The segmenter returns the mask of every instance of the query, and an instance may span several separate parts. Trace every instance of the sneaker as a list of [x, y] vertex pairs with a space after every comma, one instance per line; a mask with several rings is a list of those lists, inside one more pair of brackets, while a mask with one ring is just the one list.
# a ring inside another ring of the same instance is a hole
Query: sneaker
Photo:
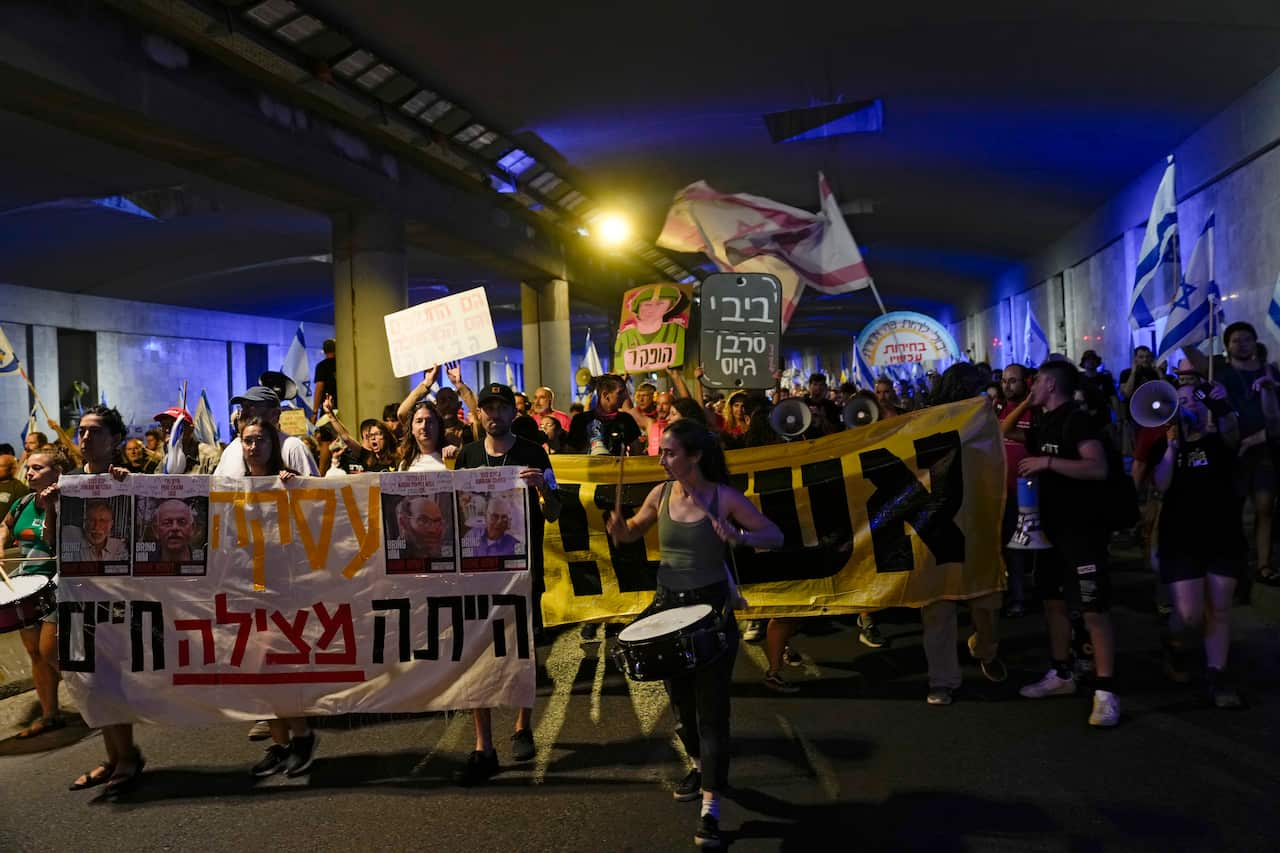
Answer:
[[531, 760], [535, 757], [536, 751], [532, 730], [525, 728], [516, 731], [511, 737], [513, 761], [526, 762]]
[[788, 644], [784, 646], [783, 655], [783, 661], [788, 665], [794, 667], [800, 667], [804, 665], [804, 661], [801, 655]]
[[256, 777], [266, 777], [285, 770], [290, 754], [290, 747], [272, 743], [265, 751], [265, 757], [251, 768], [251, 774]]
[[928, 704], [941, 706], [946, 705], [950, 705], [953, 701], [953, 689], [946, 687], [931, 687], [927, 695], [926, 700]]
[[696, 768], [691, 770], [676, 787], [673, 792], [673, 798], [677, 801], [686, 802], [701, 799], [701, 772]]
[[1103, 690], [1094, 690], [1092, 711], [1088, 721], [1091, 726], [1100, 727], [1115, 727], [1120, 721], [1120, 704], [1117, 698], [1113, 693]]
[[994, 683], [1001, 683], [1007, 680], [1008, 674], [1007, 668], [1001, 659], [997, 656], [987, 660], [982, 660], [979, 662], [981, 673], [990, 681]]
[[585, 642], [597, 642], [599, 638], [599, 625], [596, 623], [587, 623], [582, 626], [580, 634], [581, 640]]
[[318, 739], [316, 734], [313, 730], [310, 734], [303, 736], [292, 736], [289, 748], [289, 757], [286, 768], [286, 775], [290, 777], [296, 777], [306, 772], [312, 764], [316, 744]]
[[1056, 669], [1051, 668], [1038, 682], [1024, 686], [1019, 691], [1022, 697], [1036, 699], [1060, 695], [1070, 695], [1075, 693], [1077, 686], [1074, 677], [1063, 678], [1058, 675]]
[[271, 733], [270, 726], [268, 721], [258, 721], [253, 724], [248, 733], [248, 739], [251, 741], [259, 741], [267, 739], [271, 737]]
[[470, 754], [464, 768], [455, 774], [455, 781], [460, 785], [466, 787], [477, 785], [486, 782], [499, 772], [500, 767], [498, 761], [496, 751], [487, 754], [477, 749]]
[[721, 846], [722, 840], [719, 828], [718, 819], [710, 815], [702, 815], [699, 819], [699, 824], [694, 837], [695, 847], [714, 849]]
[[1224, 677], [1221, 671], [1209, 667], [1206, 673], [1206, 681], [1207, 695], [1210, 705], [1215, 708], [1225, 710], [1239, 709], [1244, 707], [1244, 701], [1237, 691], [1224, 683]]
[[765, 620], [749, 620], [742, 634], [742, 639], [748, 642], [756, 642], [760, 640], [764, 637], [766, 630], [766, 624]]
[[776, 672], [767, 672], [764, 677], [763, 682], [766, 687], [776, 692], [787, 694], [792, 694], [799, 691], [799, 687], [784, 679], [780, 673]]
[[874, 622], [870, 622], [864, 625], [860, 619], [859, 624], [859, 640], [862, 644], [874, 649], [882, 648], [887, 644], [878, 627]]

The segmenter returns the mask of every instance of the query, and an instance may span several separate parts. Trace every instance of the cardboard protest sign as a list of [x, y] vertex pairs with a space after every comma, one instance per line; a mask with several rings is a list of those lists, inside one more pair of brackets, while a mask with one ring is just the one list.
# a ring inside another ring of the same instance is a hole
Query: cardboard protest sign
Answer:
[[434, 300], [388, 315], [384, 318], [393, 371], [396, 377], [404, 377], [436, 365], [493, 350], [498, 346], [484, 288], [480, 287], [468, 291]]
[[781, 333], [781, 285], [775, 276], [755, 273], [714, 273], [702, 282], [700, 296], [700, 350], [704, 368], [703, 384], [713, 388], [767, 389], [774, 386], [773, 371], [779, 364], [779, 345]]
[[659, 283], [630, 289], [624, 295], [618, 336], [615, 341], [614, 364], [621, 373], [641, 373], [661, 370], [684, 364], [685, 338], [692, 302], [692, 290], [690, 286], [671, 283]]

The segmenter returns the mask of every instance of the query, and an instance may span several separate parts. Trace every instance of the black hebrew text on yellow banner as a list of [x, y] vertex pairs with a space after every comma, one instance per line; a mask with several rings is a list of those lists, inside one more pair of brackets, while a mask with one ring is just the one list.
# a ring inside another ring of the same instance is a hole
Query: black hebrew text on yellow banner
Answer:
[[[820, 439], [729, 452], [732, 482], [784, 531], [785, 547], [771, 552], [737, 548], [735, 557], [749, 616], [844, 614], [897, 606], [917, 607], [941, 599], [967, 599], [1005, 588], [1000, 536], [1005, 496], [1005, 459], [997, 422], [983, 399], [928, 409]], [[546, 526], [543, 611], [546, 625], [598, 620], [638, 613], [652, 600], [659, 555], [656, 524], [645, 540], [616, 546], [605, 535], [604, 516], [615, 506], [620, 462], [617, 458], [558, 455], [553, 462], [564, 506], [559, 523]], [[627, 458], [623, 466], [622, 512], [630, 517], [666, 475], [655, 458]]]

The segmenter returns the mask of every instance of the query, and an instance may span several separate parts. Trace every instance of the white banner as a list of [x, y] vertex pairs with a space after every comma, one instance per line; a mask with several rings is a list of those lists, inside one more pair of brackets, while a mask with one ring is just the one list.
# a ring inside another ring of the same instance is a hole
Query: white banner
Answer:
[[[104, 476], [62, 477], [60, 545], [77, 553], [58, 583], [61, 670], [76, 703], [90, 725], [143, 721], [188, 724], [234, 719], [533, 705], [535, 678], [530, 609], [530, 579], [522, 559], [467, 565], [461, 525], [476, 498], [476, 485], [459, 474], [365, 474], [333, 479], [222, 478], [133, 476], [118, 484]], [[513, 469], [492, 469], [511, 488], [493, 503], [503, 535], [527, 542], [525, 498]]]
[[420, 304], [384, 317], [393, 371], [397, 377], [404, 377], [436, 365], [496, 349], [497, 343], [485, 290], [481, 287]]

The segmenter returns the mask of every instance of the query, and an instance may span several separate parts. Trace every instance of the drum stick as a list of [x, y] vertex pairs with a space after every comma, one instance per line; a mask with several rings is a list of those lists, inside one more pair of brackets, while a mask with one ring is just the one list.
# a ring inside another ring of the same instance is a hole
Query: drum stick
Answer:
[[622, 453], [619, 458], [619, 466], [617, 487], [615, 497], [615, 502], [614, 513], [621, 519], [624, 466], [626, 455], [626, 448], [624, 447]]
[[16, 594], [16, 589], [11, 582], [7, 573], [4, 569], [2, 565], [0, 565], [0, 578], [2, 578], [4, 583], [10, 591]]

